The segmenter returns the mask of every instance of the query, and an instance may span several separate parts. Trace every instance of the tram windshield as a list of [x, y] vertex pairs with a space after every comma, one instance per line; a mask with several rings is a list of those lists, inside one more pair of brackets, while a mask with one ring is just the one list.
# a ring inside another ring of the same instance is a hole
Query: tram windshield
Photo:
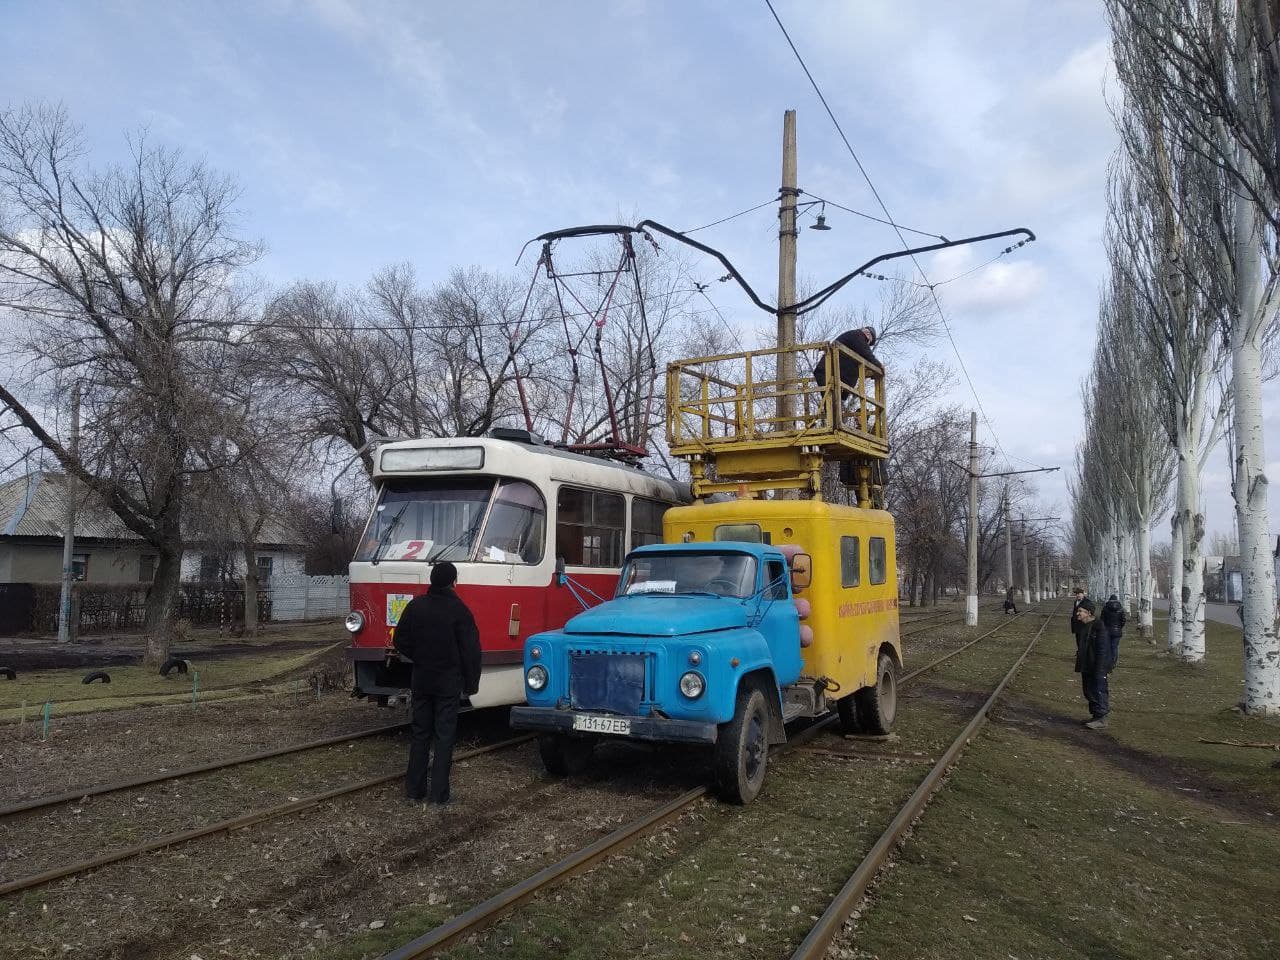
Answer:
[[693, 553], [683, 552], [678, 554], [647, 554], [635, 557], [627, 563], [620, 578], [617, 596], [653, 594], [707, 594], [748, 599], [755, 592], [756, 562], [754, 557], [741, 554]]
[[444, 560], [535, 564], [542, 559], [545, 539], [545, 503], [536, 488], [527, 482], [489, 477], [417, 477], [386, 480], [354, 560], [358, 561], [409, 560], [433, 562]]

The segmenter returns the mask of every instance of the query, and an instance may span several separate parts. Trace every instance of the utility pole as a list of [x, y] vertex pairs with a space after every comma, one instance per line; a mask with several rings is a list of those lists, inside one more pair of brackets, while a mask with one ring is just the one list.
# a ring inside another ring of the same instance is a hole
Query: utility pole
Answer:
[[1049, 573], [1049, 599], [1056, 599], [1057, 595], [1056, 559], [1051, 559]]
[[1003, 513], [1006, 538], [1005, 549], [1007, 595], [1012, 597], [1014, 588], [1013, 571], [1011, 529], [1007, 488], [1003, 496]]
[[1035, 602], [1039, 603], [1045, 598], [1041, 588], [1040, 555], [1037, 554], [1034, 561], [1035, 586], [1034, 590]]
[[971, 436], [969, 448], [969, 483], [968, 492], [969, 524], [967, 542], [967, 575], [966, 626], [976, 626], [978, 622], [978, 543], [977, 539], [978, 521], [978, 456], [977, 433], [977, 414], [975, 410], [971, 415]]
[[1029, 605], [1032, 601], [1030, 588], [1028, 562], [1027, 525], [1025, 514], [1022, 514], [1022, 573], [1023, 595], [1024, 602]]
[[[64, 476], [64, 536], [61, 591], [59, 613], [58, 642], [69, 642], [71, 638], [72, 594], [74, 546], [74, 531], [76, 515], [76, 495], [73, 476], [69, 471]], [[80, 410], [80, 385], [78, 381], [73, 384], [71, 411], [72, 418], [69, 450], [72, 461], [78, 459]]]
[[782, 181], [779, 200], [779, 260], [778, 283], [777, 343], [779, 351], [777, 366], [780, 395], [777, 399], [778, 430], [789, 430], [793, 426], [790, 420], [794, 407], [793, 398], [788, 391], [793, 390], [795, 375], [795, 356], [791, 349], [795, 344], [795, 322], [797, 243], [797, 146], [795, 110], [785, 110], [784, 115], [782, 166]]

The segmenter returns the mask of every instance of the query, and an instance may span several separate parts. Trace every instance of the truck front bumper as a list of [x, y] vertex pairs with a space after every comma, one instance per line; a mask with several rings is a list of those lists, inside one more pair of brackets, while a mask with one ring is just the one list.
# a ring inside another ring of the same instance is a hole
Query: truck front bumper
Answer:
[[[599, 733], [603, 736], [620, 736], [631, 739], [715, 744], [717, 737], [717, 725], [713, 723], [651, 717], [627, 717], [630, 732], [623, 734]], [[566, 733], [575, 733], [574, 718], [578, 716], [602, 716], [594, 712], [563, 709], [514, 706], [510, 712], [511, 728]]]

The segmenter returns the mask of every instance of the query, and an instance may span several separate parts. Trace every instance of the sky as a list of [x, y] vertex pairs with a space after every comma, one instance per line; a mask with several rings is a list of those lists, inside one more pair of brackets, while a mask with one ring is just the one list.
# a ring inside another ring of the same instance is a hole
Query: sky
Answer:
[[[307, 279], [359, 285], [381, 266], [409, 260], [426, 282], [443, 279], [455, 265], [510, 271], [525, 240], [545, 231], [578, 224], [651, 218], [682, 230], [720, 219], [777, 196], [783, 110], [798, 110], [799, 185], [809, 193], [879, 216], [876, 199], [814, 93], [763, 0], [651, 0], [425, 3], [408, 0], [259, 0], [252, 2], [0, 0], [0, 104], [59, 101], [82, 126], [94, 163], [108, 163], [126, 154], [126, 134], [140, 130], [235, 177], [241, 187], [242, 231], [268, 247], [256, 270], [269, 287]], [[976, 5], [914, 0], [775, 0], [777, 10], [890, 213], [897, 222], [953, 238], [1026, 226], [1039, 240], [939, 289], [944, 310], [974, 391], [960, 378], [954, 401], [985, 410], [981, 442], [1000, 449], [1013, 467], [1061, 466], [1038, 482], [1042, 505], [1066, 515], [1066, 482], [1081, 429], [1079, 384], [1089, 368], [1102, 278], [1105, 172], [1116, 141], [1106, 98], [1116, 95], [1101, 0], [988, 0]], [[821, 286], [877, 254], [901, 248], [890, 228], [828, 208], [829, 232], [800, 231], [800, 283]], [[767, 207], [696, 235], [725, 251], [766, 300], [777, 290], [776, 212]], [[1215, 454], [1203, 473], [1207, 530], [1230, 530], [1233, 516], [1224, 454]], [[921, 260], [933, 282], [959, 275], [998, 254], [1002, 244], [953, 249]], [[774, 323], [727, 283], [708, 292], [743, 338]], [[835, 305], [875, 302], [875, 280], [850, 283]], [[1268, 415], [1268, 450], [1280, 473], [1280, 420]], [[945, 340], [931, 350], [958, 370], [956, 355]], [[694, 274], [709, 282], [722, 272], [706, 262]]]

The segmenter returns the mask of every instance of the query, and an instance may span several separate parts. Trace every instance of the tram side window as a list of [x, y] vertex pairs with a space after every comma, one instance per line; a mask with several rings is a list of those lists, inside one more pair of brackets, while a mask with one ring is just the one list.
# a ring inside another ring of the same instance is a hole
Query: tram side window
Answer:
[[632, 548], [662, 542], [663, 538], [662, 519], [668, 504], [637, 497], [632, 501], [631, 542]]
[[563, 557], [567, 566], [608, 567], [621, 567], [623, 555], [623, 541], [625, 526], [625, 502], [622, 495], [561, 486], [557, 500], [557, 523], [556, 528], [557, 556]]
[[886, 581], [887, 571], [886, 546], [884, 538], [872, 537], [869, 541], [869, 579], [872, 584], [882, 584]]
[[[840, 541], [840, 554], [842, 587], [846, 588], [857, 587], [860, 583], [860, 537], [841, 536]], [[881, 562], [883, 570], [883, 546], [884, 542], [881, 538]], [[883, 575], [881, 580], [872, 582], [883, 582]]]
[[483, 562], [494, 562], [536, 564], [542, 560], [545, 540], [545, 503], [541, 494], [532, 484], [518, 480], [501, 480], [480, 543], [478, 559]]

